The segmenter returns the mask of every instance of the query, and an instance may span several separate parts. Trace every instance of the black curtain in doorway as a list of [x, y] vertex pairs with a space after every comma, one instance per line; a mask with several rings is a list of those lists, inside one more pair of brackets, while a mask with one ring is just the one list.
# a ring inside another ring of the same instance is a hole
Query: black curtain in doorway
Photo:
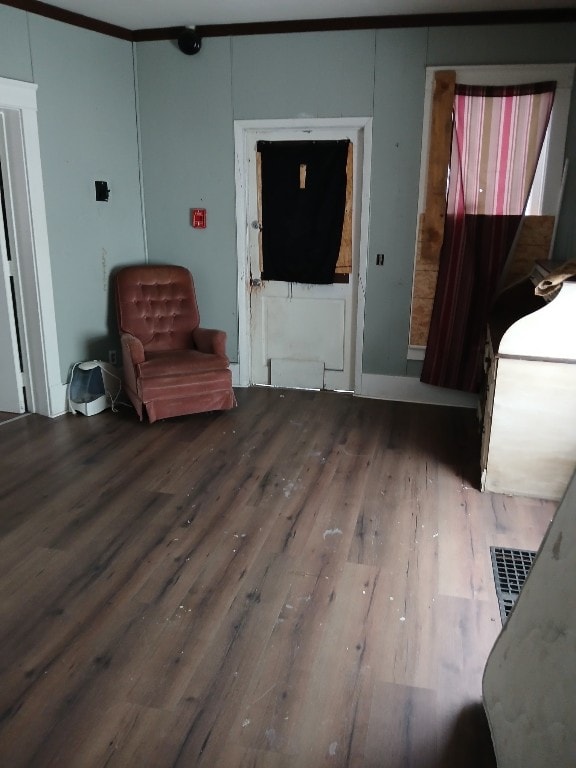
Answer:
[[336, 141], [258, 141], [257, 148], [261, 155], [262, 241], [263, 279], [301, 283], [328, 284], [333, 282], [341, 241], [346, 198], [346, 170], [349, 140]]

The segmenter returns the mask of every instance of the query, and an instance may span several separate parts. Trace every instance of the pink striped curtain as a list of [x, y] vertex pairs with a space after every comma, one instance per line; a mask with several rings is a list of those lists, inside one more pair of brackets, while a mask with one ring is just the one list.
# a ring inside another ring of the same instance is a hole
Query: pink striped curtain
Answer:
[[486, 327], [496, 288], [522, 217], [532, 184], [551, 111], [556, 83], [548, 82], [530, 85], [495, 87], [456, 85], [453, 115], [453, 132], [444, 239], [441, 251], [437, 286], [421, 380], [427, 383], [473, 392], [479, 389]]

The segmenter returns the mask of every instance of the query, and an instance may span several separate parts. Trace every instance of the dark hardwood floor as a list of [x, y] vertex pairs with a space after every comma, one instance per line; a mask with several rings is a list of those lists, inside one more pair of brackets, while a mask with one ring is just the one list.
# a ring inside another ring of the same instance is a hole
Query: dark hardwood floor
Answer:
[[0, 411], [0, 425], [4, 423], [16, 419], [24, 417], [22, 414], [16, 414], [16, 413]]
[[488, 768], [495, 765], [481, 703], [481, 675], [501, 623], [491, 573], [489, 545], [538, 548], [556, 504], [477, 492], [478, 439], [473, 411], [356, 399], [342, 394], [258, 389], [238, 390], [238, 409], [141, 425], [131, 411], [55, 419], [30, 416], [0, 426], [0, 765], [69, 768], [131, 767], [306, 768], [353, 766], [357, 768]]

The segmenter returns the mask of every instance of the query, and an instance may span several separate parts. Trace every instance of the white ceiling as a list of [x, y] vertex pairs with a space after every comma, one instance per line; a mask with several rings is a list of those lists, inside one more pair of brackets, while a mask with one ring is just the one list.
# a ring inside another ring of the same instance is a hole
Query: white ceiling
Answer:
[[160, 27], [225, 24], [386, 15], [517, 10], [535, 10], [576, 8], [576, 0], [59, 0], [49, 1], [51, 5], [133, 30]]

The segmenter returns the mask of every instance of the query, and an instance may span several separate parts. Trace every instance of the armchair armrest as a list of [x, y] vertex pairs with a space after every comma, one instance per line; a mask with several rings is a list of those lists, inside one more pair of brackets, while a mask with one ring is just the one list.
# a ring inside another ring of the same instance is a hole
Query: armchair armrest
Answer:
[[226, 350], [226, 341], [227, 335], [224, 331], [213, 329], [208, 329], [197, 327], [192, 334], [194, 343], [197, 349], [201, 352], [214, 354], [227, 359]]
[[145, 355], [142, 343], [138, 338], [128, 333], [121, 333], [121, 343], [123, 358], [125, 364], [128, 362], [133, 366], [145, 361]]
[[140, 340], [131, 334], [123, 333], [120, 335], [123, 363], [123, 375], [127, 385], [135, 392], [137, 392], [137, 386], [135, 366], [145, 361], [145, 355], [143, 346]]

